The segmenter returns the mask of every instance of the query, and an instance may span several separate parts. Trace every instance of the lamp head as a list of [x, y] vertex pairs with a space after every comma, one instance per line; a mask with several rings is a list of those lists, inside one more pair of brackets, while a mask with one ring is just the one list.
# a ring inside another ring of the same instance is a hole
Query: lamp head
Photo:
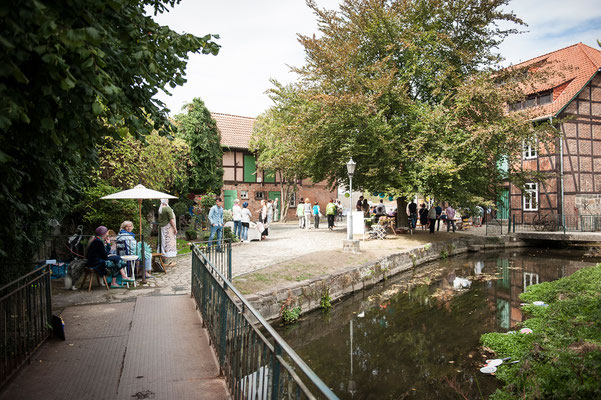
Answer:
[[352, 156], [348, 162], [347, 161], [346, 167], [347, 165], [347, 170], [349, 177], [353, 177], [356, 165], [356, 163], [352, 160]]

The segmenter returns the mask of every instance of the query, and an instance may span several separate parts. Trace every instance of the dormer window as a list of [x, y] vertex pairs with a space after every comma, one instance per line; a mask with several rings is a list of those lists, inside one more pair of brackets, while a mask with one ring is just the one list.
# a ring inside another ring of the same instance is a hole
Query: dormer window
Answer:
[[529, 95], [526, 100], [513, 103], [509, 107], [510, 111], [515, 111], [537, 106], [548, 104], [552, 102], [552, 98], [553, 90], [548, 90], [550, 91], [541, 92], [533, 95]]

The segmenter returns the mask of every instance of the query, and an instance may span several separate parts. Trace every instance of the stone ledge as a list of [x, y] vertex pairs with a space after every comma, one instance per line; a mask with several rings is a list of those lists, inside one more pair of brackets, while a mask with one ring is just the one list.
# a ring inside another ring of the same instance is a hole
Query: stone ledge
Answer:
[[512, 247], [517, 243], [505, 243], [504, 239], [491, 241], [478, 237], [460, 238], [449, 241], [428, 244], [387, 256], [359, 266], [346, 268], [334, 273], [313, 278], [300, 282], [291, 284], [272, 290], [259, 292], [245, 297], [261, 314], [267, 320], [275, 320], [280, 318], [281, 302], [290, 297], [294, 299], [293, 304], [301, 306], [303, 314], [319, 308], [321, 296], [328, 289], [332, 301], [341, 299], [358, 291], [369, 288], [387, 278], [431, 261], [446, 257], [467, 252], [469, 248], [487, 249], [504, 248], [508, 244]]

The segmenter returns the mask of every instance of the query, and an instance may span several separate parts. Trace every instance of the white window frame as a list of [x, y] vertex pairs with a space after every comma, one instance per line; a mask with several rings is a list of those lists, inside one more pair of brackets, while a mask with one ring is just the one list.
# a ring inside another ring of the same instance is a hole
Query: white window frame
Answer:
[[290, 208], [296, 207], [296, 192], [292, 192], [291, 194], [290, 192], [289, 207], [292, 207]]
[[248, 191], [246, 190], [241, 190], [240, 195], [240, 199], [244, 200], [248, 200]]
[[524, 140], [522, 144], [523, 154], [523, 159], [525, 160], [536, 159], [538, 156], [538, 141], [535, 137], [533, 140]]
[[538, 183], [534, 182], [530, 182], [525, 184], [523, 199], [523, 211], [538, 211], [539, 198]]

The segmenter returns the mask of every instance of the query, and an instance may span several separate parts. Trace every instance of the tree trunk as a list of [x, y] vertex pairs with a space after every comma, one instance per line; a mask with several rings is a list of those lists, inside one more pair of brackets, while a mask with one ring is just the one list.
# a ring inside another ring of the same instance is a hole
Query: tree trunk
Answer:
[[408, 228], [409, 226], [409, 222], [406, 210], [407, 210], [407, 206], [408, 204], [406, 198], [402, 197], [403, 198], [397, 198], [396, 201], [397, 205], [397, 209], [396, 226], [399, 227], [404, 227]]

